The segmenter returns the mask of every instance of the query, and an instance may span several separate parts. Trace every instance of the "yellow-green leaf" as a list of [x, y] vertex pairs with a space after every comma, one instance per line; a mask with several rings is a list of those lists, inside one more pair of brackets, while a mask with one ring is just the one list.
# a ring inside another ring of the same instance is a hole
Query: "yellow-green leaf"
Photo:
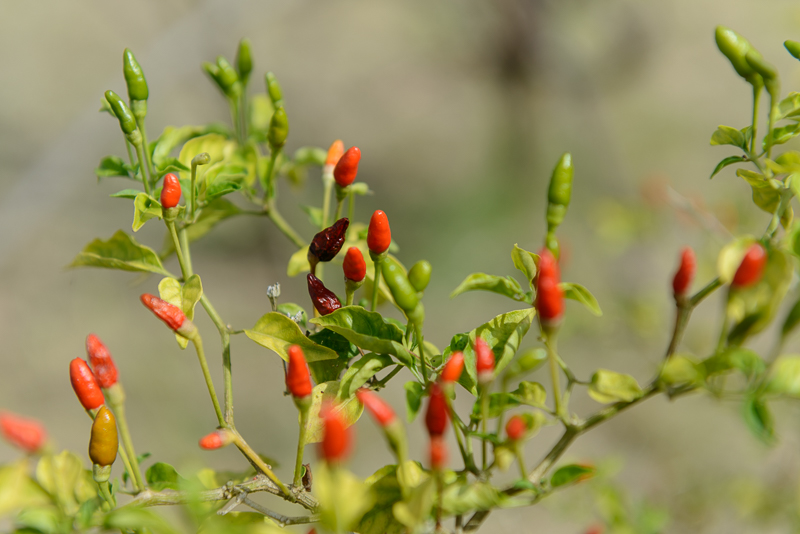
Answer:
[[315, 343], [309, 339], [295, 322], [279, 312], [269, 312], [260, 318], [252, 330], [245, 330], [245, 334], [256, 343], [274, 351], [284, 360], [288, 362], [288, 350], [291, 345], [297, 345], [301, 347], [308, 362], [338, 358], [338, 354], [333, 350]]

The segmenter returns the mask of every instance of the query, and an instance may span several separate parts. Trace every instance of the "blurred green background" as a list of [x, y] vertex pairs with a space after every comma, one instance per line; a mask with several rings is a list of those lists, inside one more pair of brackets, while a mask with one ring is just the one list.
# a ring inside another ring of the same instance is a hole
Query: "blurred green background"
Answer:
[[[546, 182], [561, 152], [572, 151], [576, 169], [573, 203], [560, 233], [564, 254], [563, 277], [592, 289], [606, 314], [598, 320], [570, 302], [560, 352], [582, 378], [601, 366], [649, 380], [663, 352], [672, 326], [671, 277], [681, 245], [690, 244], [699, 252], [698, 285], [713, 276], [716, 254], [732, 233], [761, 233], [769, 218], [749, 203], [750, 189], [729, 170], [708, 181], [715, 163], [732, 152], [708, 144], [717, 124], [749, 125], [750, 91], [714, 46], [713, 28], [720, 23], [743, 33], [782, 73], [785, 92], [800, 87], [800, 65], [782, 49], [783, 39], [800, 37], [800, 5], [794, 0], [688, 0], [540, 0], [359, 2], [142, 0], [132, 3], [49, 0], [35, 3], [4, 0], [0, 14], [0, 269], [1, 407], [43, 419], [59, 446], [84, 451], [90, 423], [74, 398], [67, 377], [68, 361], [82, 355], [85, 335], [95, 332], [113, 352], [128, 394], [129, 416], [137, 449], [178, 466], [206, 465], [236, 469], [245, 463], [234, 449], [202, 454], [195, 442], [216, 424], [194, 354], [180, 351], [169, 333], [138, 303], [138, 294], [156, 291], [157, 279], [109, 271], [63, 269], [88, 241], [131, 227], [131, 202], [107, 197], [128, 184], [111, 179], [98, 183], [92, 172], [103, 155], [125, 153], [117, 122], [96, 111], [104, 90], [126, 93], [120, 65], [123, 48], [133, 49], [150, 85], [148, 127], [151, 140], [166, 126], [228, 120], [226, 105], [199, 67], [222, 53], [232, 60], [239, 37], [251, 37], [255, 56], [254, 90], [260, 90], [263, 71], [273, 70], [282, 84], [291, 125], [288, 151], [304, 145], [328, 146], [336, 137], [363, 150], [359, 176], [376, 194], [357, 203], [357, 218], [365, 222], [374, 208], [387, 211], [403, 262], [430, 259], [435, 271], [426, 296], [427, 338], [439, 346], [508, 309], [511, 302], [492, 294], [470, 293], [451, 301], [448, 295], [469, 272], [512, 274], [511, 247], [538, 250], [543, 237]], [[785, 532], [797, 527], [799, 455], [798, 409], [790, 404], [778, 407], [779, 446], [768, 450], [747, 432], [736, 405], [696, 395], [671, 404], [659, 397], [590, 433], [569, 450], [565, 459], [610, 464], [611, 479], [628, 489], [633, 503], [645, 500], [670, 515], [664, 532]], [[221, 226], [192, 250], [195, 269], [223, 318], [237, 328], [248, 328], [269, 308], [265, 287], [280, 281], [284, 300], [310, 307], [303, 278], [287, 279], [285, 265], [294, 247], [265, 219], [241, 218]], [[296, 437], [295, 409], [284, 396], [279, 358], [240, 335], [233, 340], [236, 425], [256, 449], [283, 461], [278, 474], [289, 477]], [[493, 513], [484, 530], [500, 533], [523, 527], [549, 532], [581, 532], [599, 516], [590, 491], [577, 488], [538, 507]], [[714, 347], [721, 306], [718, 295], [698, 308], [683, 348], [702, 356]], [[297, 205], [321, 202], [320, 176], [312, 172], [303, 191], [280, 185], [282, 213], [309, 239], [314, 231]], [[365, 476], [391, 459], [373, 425], [365, 418], [357, 426], [356, 472]], [[531, 463], [549, 448], [558, 431], [547, 428], [527, 446]], [[151, 222], [136, 235], [139, 241], [158, 248], [163, 227]], [[197, 312], [210, 354], [219, 350], [214, 327], [202, 312]], [[421, 421], [410, 424], [414, 454], [424, 458]], [[401, 378], [386, 393], [398, 411], [404, 407]], [[598, 405], [578, 394], [574, 408], [585, 413]], [[770, 333], [756, 339], [756, 348], [770, 349]], [[0, 444], [0, 461], [12, 459], [16, 452]], [[221, 378], [218, 359], [211, 359], [216, 378]], [[523, 347], [536, 345], [533, 330]]]

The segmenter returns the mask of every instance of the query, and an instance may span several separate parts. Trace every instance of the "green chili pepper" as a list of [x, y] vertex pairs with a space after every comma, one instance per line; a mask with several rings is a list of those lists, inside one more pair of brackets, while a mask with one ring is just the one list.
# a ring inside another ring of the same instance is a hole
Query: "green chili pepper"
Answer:
[[730, 61], [738, 74], [754, 86], [759, 86], [763, 85], [763, 80], [756, 70], [755, 71], [746, 59], [747, 52], [755, 50], [748, 40], [731, 29], [722, 26], [718, 26], [715, 31], [715, 39], [719, 49]]
[[554, 231], [557, 226], [561, 224], [565, 215], [570, 202], [574, 170], [571, 153], [564, 153], [559, 160], [553, 171], [549, 185], [547, 217], [548, 231]]
[[223, 56], [218, 56], [216, 62], [219, 73], [219, 80], [225, 93], [230, 96], [233, 96], [239, 93], [241, 89], [237, 72]]
[[382, 273], [388, 287], [397, 305], [407, 314], [413, 312], [419, 302], [417, 292], [410, 282], [403, 268], [394, 258], [387, 256], [382, 263]]
[[129, 107], [117, 94], [110, 90], [105, 92], [105, 96], [114, 114], [118, 118], [122, 131], [129, 136], [133, 134], [137, 131], [137, 123]]
[[282, 90], [280, 85], [277, 80], [276, 76], [271, 72], [267, 72], [265, 76], [266, 85], [268, 94], [275, 108], [282, 106]]
[[132, 101], [136, 100], [143, 101], [148, 99], [149, 93], [147, 83], [141, 67], [130, 49], [126, 48], [123, 55], [123, 71], [127, 86], [129, 98]]
[[243, 84], [246, 84], [252, 71], [253, 67], [250, 39], [244, 38], [240, 41], [236, 58], [237, 68], [238, 74]]
[[420, 260], [411, 267], [408, 274], [409, 281], [416, 291], [423, 292], [429, 283], [432, 269], [431, 264], [425, 260]]
[[765, 60], [761, 54], [754, 50], [749, 50], [745, 56], [748, 65], [760, 75], [764, 82], [764, 84], [772, 99], [776, 102], [780, 97], [780, 83], [777, 69], [771, 64]]
[[276, 148], [280, 148], [284, 146], [289, 132], [289, 127], [287, 115], [283, 107], [279, 107], [275, 111], [270, 122], [268, 133], [268, 141], [271, 147]]
[[784, 41], [784, 46], [791, 55], [797, 59], [800, 59], [800, 42], [790, 40]]

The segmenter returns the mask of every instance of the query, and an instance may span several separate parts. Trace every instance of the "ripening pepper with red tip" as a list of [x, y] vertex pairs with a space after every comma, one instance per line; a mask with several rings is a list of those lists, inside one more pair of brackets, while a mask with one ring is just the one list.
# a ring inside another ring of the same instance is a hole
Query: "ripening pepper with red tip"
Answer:
[[112, 357], [105, 345], [93, 334], [89, 334], [86, 339], [86, 351], [92, 366], [94, 370], [94, 374], [101, 388], [108, 389], [117, 383], [118, 379], [118, 372]]
[[177, 333], [191, 339], [196, 335], [197, 330], [194, 324], [185, 315], [183, 311], [179, 308], [162, 299], [151, 294], [143, 294], [140, 298], [141, 302], [170, 328]]
[[328, 150], [326, 159], [324, 165], [326, 169], [330, 169], [331, 173], [335, 167], [344, 154], [344, 145], [341, 139], [336, 139], [331, 145]]
[[205, 436], [199, 440], [199, 446], [205, 450], [214, 450], [222, 448], [232, 443], [234, 437], [232, 432], [226, 429], [219, 429]]
[[43, 446], [46, 440], [47, 434], [43, 425], [39, 422], [35, 420], [21, 417], [8, 412], [2, 412], [0, 415], [0, 428], [5, 439], [10, 443], [29, 453], [34, 453], [40, 450]]
[[175, 207], [179, 204], [181, 196], [181, 187], [179, 179], [174, 173], [169, 173], [164, 176], [163, 182], [163, 186], [160, 197], [160, 202], [163, 209], [170, 209]]
[[546, 328], [554, 327], [558, 325], [563, 316], [564, 308], [564, 297], [563, 290], [559, 287], [560, 281], [559, 270], [555, 258], [548, 249], [543, 249], [540, 253], [540, 257], [536, 301], [535, 305], [542, 325]]
[[494, 375], [495, 361], [495, 357], [491, 348], [483, 338], [478, 337], [475, 342], [476, 370], [478, 383], [483, 385], [491, 381]]
[[442, 389], [439, 384], [431, 382], [430, 389], [428, 406], [425, 419], [426, 427], [430, 436], [441, 436], [445, 432], [448, 419], [448, 406]]
[[368, 229], [367, 242], [370, 252], [377, 255], [382, 254], [387, 251], [391, 243], [391, 231], [386, 214], [381, 210], [376, 210], [371, 217]]
[[528, 429], [524, 418], [518, 415], [514, 415], [507, 421], [505, 429], [509, 440], [518, 441], [523, 438]]
[[72, 387], [83, 407], [87, 410], [93, 410], [98, 408], [104, 404], [105, 400], [97, 379], [85, 361], [80, 358], [75, 358], [70, 363], [70, 379]]
[[322, 282], [310, 272], [307, 276], [308, 291], [315, 309], [322, 315], [327, 315], [340, 308], [341, 308], [341, 303], [334, 293], [326, 288]]
[[349, 186], [355, 181], [358, 170], [358, 166], [361, 158], [361, 150], [357, 147], [350, 147], [341, 157], [336, 164], [333, 173], [335, 181], [339, 187], [344, 188]]
[[735, 289], [745, 288], [753, 285], [761, 279], [767, 262], [767, 253], [763, 246], [758, 243], [753, 243], [748, 249], [737, 270], [731, 283], [731, 287]]
[[674, 276], [673, 281], [673, 291], [676, 298], [686, 295], [691, 285], [695, 275], [696, 269], [696, 261], [695, 254], [692, 248], [688, 247], [684, 247], [681, 253], [681, 259], [679, 267]]

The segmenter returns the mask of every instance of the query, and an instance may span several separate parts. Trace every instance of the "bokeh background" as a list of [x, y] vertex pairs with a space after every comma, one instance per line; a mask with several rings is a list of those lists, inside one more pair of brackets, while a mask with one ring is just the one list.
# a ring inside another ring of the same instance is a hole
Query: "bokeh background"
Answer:
[[[699, 281], [712, 278], [716, 254], [732, 233], [761, 233], [769, 220], [749, 202], [750, 189], [729, 170], [709, 182], [709, 172], [729, 151], [707, 142], [717, 124], [749, 125], [750, 91], [714, 46], [713, 28], [720, 23], [743, 33], [780, 69], [787, 92], [800, 86], [800, 65], [781, 48], [783, 39], [800, 37], [800, 6], [792, 0], [666, 0], [496, 0], [492, 1], [418, 0], [383, 2], [141, 0], [135, 3], [4, 0], [0, 6], [0, 335], [0, 407], [42, 419], [60, 447], [85, 450], [90, 423], [75, 400], [67, 378], [68, 361], [83, 354], [84, 336], [94, 331], [112, 349], [128, 394], [129, 416], [137, 449], [184, 469], [203, 464], [230, 470], [245, 465], [234, 449], [202, 454], [195, 442], [216, 425], [194, 354], [178, 350], [171, 334], [138, 303], [138, 294], [155, 291], [158, 280], [114, 271], [64, 269], [86, 242], [131, 227], [131, 202], [107, 197], [128, 184], [111, 178], [98, 183], [92, 172], [103, 155], [125, 153], [117, 122], [97, 111], [104, 90], [126, 91], [121, 71], [122, 50], [130, 46], [143, 66], [150, 88], [148, 124], [151, 140], [166, 126], [228, 120], [226, 105], [199, 67], [221, 53], [232, 59], [240, 36], [251, 37], [256, 65], [252, 90], [260, 91], [263, 72], [273, 70], [282, 84], [292, 129], [288, 147], [327, 146], [338, 137], [364, 151], [359, 176], [376, 194], [358, 202], [357, 217], [365, 221], [374, 208], [386, 211], [406, 265], [424, 257], [434, 264], [434, 276], [426, 294], [427, 338], [443, 348], [454, 333], [468, 331], [509, 308], [511, 302], [492, 294], [470, 293], [451, 301], [447, 295], [469, 273], [515, 274], [509, 253], [515, 243], [534, 251], [542, 245], [546, 185], [552, 166], [563, 151], [572, 151], [576, 169], [573, 203], [560, 233], [565, 251], [563, 278], [587, 285], [606, 312], [598, 320], [571, 302], [560, 346], [562, 355], [584, 379], [598, 366], [630, 373], [643, 382], [650, 378], [668, 340], [673, 313], [669, 284], [680, 246], [691, 244], [699, 253]], [[800, 426], [794, 405], [777, 406], [780, 444], [767, 449], [746, 430], [736, 404], [695, 395], [672, 404], [658, 397], [584, 436], [564, 459], [597, 463], [606, 476], [536, 507], [492, 513], [486, 532], [534, 531], [578, 533], [601, 518], [596, 496], [623, 487], [632, 515], [666, 516], [662, 532], [788, 532], [797, 527]], [[192, 249], [195, 268], [223, 318], [237, 328], [248, 328], [269, 308], [265, 287], [280, 281], [284, 301], [309, 306], [304, 279], [286, 277], [285, 265], [294, 247], [266, 220], [241, 217], [221, 226]], [[236, 426], [259, 451], [284, 461], [278, 473], [289, 477], [296, 437], [295, 409], [282, 393], [280, 359], [241, 335], [233, 339]], [[698, 309], [683, 348], [702, 356], [713, 348], [722, 307], [717, 295]], [[311, 174], [303, 191], [280, 186], [282, 211], [305, 237], [313, 233], [299, 206], [321, 202], [319, 174]], [[355, 471], [364, 477], [391, 459], [368, 418], [358, 423]], [[559, 434], [547, 428], [528, 445], [530, 458], [538, 458]], [[136, 239], [158, 248], [163, 228], [150, 222]], [[210, 354], [219, 350], [213, 325], [198, 311]], [[423, 458], [422, 425], [411, 424], [412, 452]], [[399, 410], [404, 406], [401, 379], [386, 394]], [[578, 394], [575, 407], [584, 414], [598, 405]], [[0, 461], [16, 457], [12, 448], [0, 444]], [[768, 333], [754, 342], [762, 350], [771, 347]], [[211, 359], [216, 378], [221, 379], [218, 359]], [[536, 345], [533, 331], [523, 346]]]

